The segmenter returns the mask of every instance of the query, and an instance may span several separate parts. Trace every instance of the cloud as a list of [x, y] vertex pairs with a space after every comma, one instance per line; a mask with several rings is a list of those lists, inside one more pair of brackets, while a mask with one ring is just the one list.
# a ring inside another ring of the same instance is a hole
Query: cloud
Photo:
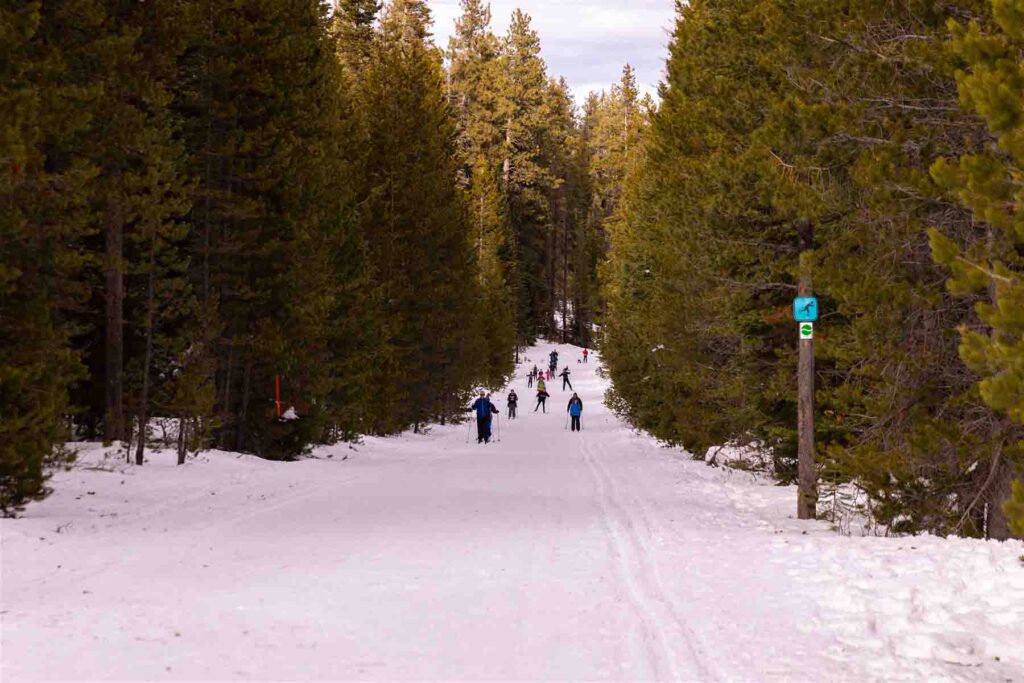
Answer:
[[[493, 29], [501, 35], [507, 30], [511, 13], [518, 7], [530, 15], [542, 42], [543, 56], [553, 77], [565, 77], [575, 93], [577, 102], [581, 104], [588, 91], [607, 89], [619, 79], [623, 65], [628, 63], [635, 67], [641, 90], [654, 94], [662, 77], [670, 34], [675, 18], [675, 2], [668, 0], [492, 0]], [[461, 13], [458, 0], [428, 0], [435, 17], [435, 40], [439, 46], [446, 47], [456, 19]]]

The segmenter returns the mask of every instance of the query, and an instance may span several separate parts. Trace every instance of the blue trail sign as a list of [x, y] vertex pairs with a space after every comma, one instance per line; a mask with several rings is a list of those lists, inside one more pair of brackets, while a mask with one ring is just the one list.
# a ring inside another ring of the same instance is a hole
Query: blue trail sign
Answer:
[[817, 322], [819, 317], [818, 300], [814, 297], [799, 297], [794, 300], [794, 317], [796, 322]]

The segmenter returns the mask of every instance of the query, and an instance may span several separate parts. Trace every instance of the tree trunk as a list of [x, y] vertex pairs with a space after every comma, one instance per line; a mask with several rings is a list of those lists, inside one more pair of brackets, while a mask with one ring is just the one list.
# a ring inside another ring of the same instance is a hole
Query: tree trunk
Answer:
[[511, 120], [506, 124], [505, 139], [505, 157], [503, 163], [503, 186], [507, 196], [510, 192], [511, 158], [512, 147], [511, 126]]
[[187, 428], [187, 419], [182, 415], [179, 419], [179, 431], [177, 441], [177, 465], [181, 465], [185, 464], [187, 448], [186, 432]]
[[1014, 480], [1020, 478], [1024, 472], [1018, 470], [1015, 476], [1013, 465], [1005, 461], [998, 464], [999, 470], [996, 474], [990, 497], [989, 516], [987, 523], [987, 538], [998, 540], [1007, 540], [1014, 537], [1011, 529], [1009, 520], [1003, 508], [1004, 504], [1012, 497], [1012, 484]]
[[231, 434], [231, 427], [235, 421], [231, 403], [231, 398], [234, 346], [229, 340], [228, 353], [225, 375], [223, 401], [220, 440], [221, 445], [225, 450], [229, 450], [228, 441], [228, 435]]
[[[213, 97], [211, 80], [207, 79], [205, 84], [207, 89], [206, 96], [206, 112], [205, 148], [203, 151], [205, 155], [205, 177], [201, 180], [205, 184], [203, 201], [204, 207], [204, 216], [202, 232], [202, 279], [203, 301], [204, 310], [210, 311], [211, 229], [212, 216], [213, 160], [213, 124], [212, 105]], [[206, 61], [204, 68], [208, 68], [208, 55]]]
[[243, 452], [246, 438], [247, 414], [251, 381], [252, 369], [252, 364], [249, 360], [245, 366], [243, 381], [242, 401], [239, 412], [238, 427], [236, 434], [236, 451]]
[[126, 430], [123, 441], [125, 444], [126, 463], [131, 464], [132, 460], [131, 453], [131, 447], [134, 436], [134, 429], [135, 421], [134, 418], [127, 420], [125, 430]]
[[565, 344], [568, 340], [568, 322], [567, 308], [569, 296], [568, 287], [569, 253], [569, 233], [567, 212], [563, 206], [562, 213], [563, 232], [562, 277], [562, 343]]
[[480, 280], [481, 284], [485, 284], [484, 279], [483, 265], [484, 257], [484, 199], [482, 195], [479, 202], [478, 223], [478, 229], [479, 233], [478, 240], [478, 267]]
[[[984, 493], [987, 507], [983, 511], [983, 528], [985, 537], [1000, 540], [1007, 540], [1012, 537], [1009, 521], [1003, 509], [1003, 504], [1011, 497], [1014, 475], [1012, 466], [1001, 458], [1002, 448], [996, 446], [991, 466], [993, 470], [988, 484], [992, 487]], [[987, 265], [990, 273], [995, 272], [995, 255], [997, 247], [997, 235], [990, 223], [987, 227]], [[1004, 432], [998, 416], [992, 416], [989, 439], [991, 444], [996, 445], [997, 441], [1002, 441]], [[987, 288], [990, 306], [998, 307], [998, 284], [994, 277], [990, 277]], [[990, 337], [996, 344], [999, 340], [999, 333], [994, 327], [990, 332]]]
[[151, 239], [148, 268], [147, 306], [145, 332], [146, 336], [144, 360], [142, 371], [142, 385], [139, 410], [139, 427], [140, 431], [138, 444], [136, 452], [136, 465], [143, 466], [147, 429], [149, 390], [154, 338], [155, 298], [155, 262], [157, 239], [157, 230], [154, 225]]
[[551, 229], [547, 231], [545, 249], [545, 259], [548, 293], [547, 309], [545, 313], [545, 326], [548, 331], [548, 339], [558, 340], [554, 333], [557, 328], [557, 277], [556, 273], [557, 265], [556, 251], [558, 242], [557, 235], [559, 221], [557, 213], [560, 209], [560, 203], [556, 197], [556, 213]]
[[124, 240], [124, 225], [120, 207], [113, 207], [107, 209], [105, 231], [105, 250], [106, 262], [105, 285], [105, 317], [106, 321], [105, 356], [106, 365], [104, 439], [108, 444], [125, 438], [125, 430], [123, 384], [124, 380]]

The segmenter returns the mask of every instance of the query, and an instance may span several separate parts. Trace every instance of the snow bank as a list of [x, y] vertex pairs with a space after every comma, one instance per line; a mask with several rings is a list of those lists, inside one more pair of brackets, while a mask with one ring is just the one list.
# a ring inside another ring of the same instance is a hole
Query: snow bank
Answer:
[[774, 473], [774, 462], [771, 450], [758, 443], [743, 445], [732, 443], [708, 449], [705, 455], [704, 462], [711, 466], [722, 466], [740, 470], [763, 473], [769, 475]]
[[818, 618], [805, 628], [828, 632], [832, 641], [829, 654], [841, 662], [852, 658], [847, 646], [854, 645], [858, 661], [872, 677], [884, 678], [899, 673], [910, 679], [922, 674], [932, 675], [939, 663], [965, 668], [964, 679], [980, 680], [983, 669], [1005, 674], [1007, 681], [1024, 673], [1024, 569], [1019, 556], [1020, 544], [987, 543], [973, 540], [918, 537], [897, 539], [861, 538], [841, 542], [797, 542], [787, 555], [797, 575], [819, 592]]
[[[709, 468], [698, 462], [680, 462], [687, 473], [687, 487], [702, 499], [725, 495], [731, 500], [732, 514], [723, 513], [723, 531], [737, 558], [747, 557], [760, 576], [785, 575], [785, 582], [774, 578], [775, 588], [785, 592], [788, 581], [801, 588], [791, 595], [793, 601], [808, 601], [807, 618], [794, 620], [800, 631], [821, 641], [824, 653], [834, 662], [833, 673], [843, 680], [914, 681], [1024, 681], [1024, 541], [999, 542], [956, 538], [945, 539], [929, 535], [901, 537], [841, 536], [826, 522], [807, 523], [795, 519], [796, 487], [779, 487], [763, 477], [746, 471]], [[736, 564], [723, 564], [709, 584], [727, 583], [731, 592]], [[746, 528], [758, 531], [747, 539], [735, 531]], [[767, 541], [772, 547], [767, 554], [759, 546]], [[754, 604], [763, 598], [744, 592]]]

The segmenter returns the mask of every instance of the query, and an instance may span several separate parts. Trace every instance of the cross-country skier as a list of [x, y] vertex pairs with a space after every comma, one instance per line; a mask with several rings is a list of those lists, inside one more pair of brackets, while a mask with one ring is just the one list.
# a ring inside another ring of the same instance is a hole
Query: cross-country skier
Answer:
[[534, 412], [537, 412], [538, 409], [543, 409], [543, 412], [546, 413], [546, 400], [550, 395], [545, 391], [543, 387], [539, 387], [537, 394], [537, 405], [535, 408]]
[[515, 391], [512, 390], [507, 398], [508, 417], [511, 421], [517, 418], [517, 409], [518, 397]]
[[528, 377], [528, 388], [532, 388], [533, 386], [535, 374], [532, 370], [528, 373], [527, 379]]
[[563, 379], [563, 391], [565, 390], [567, 385], [570, 390], [574, 389], [573, 388], [569, 379], [570, 371], [567, 365], [559, 376]]
[[546, 392], [546, 384], [542, 375], [538, 380], [537, 385], [537, 390], [540, 392]]
[[485, 392], [481, 391], [479, 397], [467, 412], [471, 412], [475, 411], [477, 419], [478, 433], [478, 443], [488, 444], [491, 437], [492, 416], [499, 413], [498, 409], [494, 406]]
[[584, 365], [585, 364], [589, 362], [588, 361], [589, 352], [587, 348], [584, 348], [582, 352], [583, 360]]
[[581, 431], [581, 417], [583, 406], [582, 401], [575, 392], [567, 405], [567, 411], [571, 418], [572, 427], [571, 431]]

